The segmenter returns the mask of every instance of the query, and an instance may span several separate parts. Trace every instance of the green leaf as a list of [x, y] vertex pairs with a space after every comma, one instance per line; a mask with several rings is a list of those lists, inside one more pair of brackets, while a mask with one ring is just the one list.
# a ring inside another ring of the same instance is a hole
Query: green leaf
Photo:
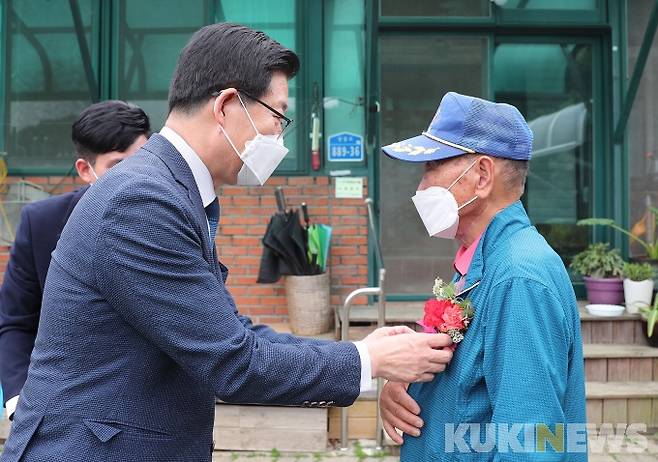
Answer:
[[654, 329], [655, 325], [658, 320], [658, 310], [651, 310], [647, 319], [647, 333], [650, 338], [653, 334]]

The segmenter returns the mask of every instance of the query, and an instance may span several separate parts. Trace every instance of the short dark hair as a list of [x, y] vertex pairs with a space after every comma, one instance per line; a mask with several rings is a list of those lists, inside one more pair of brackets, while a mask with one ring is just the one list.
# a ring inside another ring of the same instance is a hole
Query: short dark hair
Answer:
[[150, 137], [150, 124], [148, 116], [140, 107], [119, 100], [110, 100], [93, 104], [86, 108], [73, 124], [71, 136], [78, 156], [83, 158], [93, 163], [97, 156], [116, 151], [122, 152], [129, 148], [140, 135]]
[[259, 98], [268, 91], [273, 71], [281, 71], [290, 79], [295, 76], [299, 69], [299, 58], [295, 53], [269, 37], [264, 33], [239, 24], [227, 23], [218, 23], [203, 27], [195, 33], [180, 54], [169, 90], [169, 111], [178, 111], [189, 114], [199, 108], [203, 102], [210, 98], [212, 93], [233, 87], [243, 90]]

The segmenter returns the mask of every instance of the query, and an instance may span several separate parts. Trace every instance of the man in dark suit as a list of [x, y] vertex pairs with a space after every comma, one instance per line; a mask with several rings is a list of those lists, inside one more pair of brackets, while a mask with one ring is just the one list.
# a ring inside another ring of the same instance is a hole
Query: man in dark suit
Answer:
[[[44, 285], [52, 253], [62, 230], [75, 206], [88, 188], [84, 187], [75, 191], [28, 204], [22, 209], [21, 217], [0, 293], [0, 375], [7, 416], [12, 419], [21, 389], [26, 379], [30, 358], [37, 332]], [[90, 106], [82, 112], [72, 127], [72, 138], [78, 158], [75, 162], [75, 167], [81, 179], [91, 185], [113, 166], [140, 148], [150, 135], [150, 125], [148, 117], [141, 108], [119, 101], [104, 101]]]
[[431, 379], [451, 358], [448, 335], [415, 333], [407, 328], [383, 328], [357, 343], [317, 341], [277, 333], [240, 315], [225, 285], [229, 270], [218, 261], [214, 244], [220, 210], [215, 191], [221, 184], [263, 184], [285, 154], [281, 136], [286, 120], [288, 84], [300, 65], [295, 54], [260, 32], [234, 24], [214, 24], [198, 30], [181, 54], [170, 86], [168, 119], [162, 133], [153, 135], [142, 149], [106, 174], [81, 199], [67, 222], [53, 255], [45, 286], [40, 325], [27, 378], [19, 401], [11, 433], [0, 461], [170, 461], [191, 462], [211, 460], [215, 398], [235, 402], [307, 406], [349, 406], [375, 376], [405, 382]]

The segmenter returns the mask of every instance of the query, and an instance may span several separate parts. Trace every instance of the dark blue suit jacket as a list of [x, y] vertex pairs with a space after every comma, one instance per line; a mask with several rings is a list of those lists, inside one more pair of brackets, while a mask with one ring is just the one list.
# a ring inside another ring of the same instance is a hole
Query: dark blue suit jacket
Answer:
[[22, 209], [20, 221], [0, 292], [0, 377], [2, 384], [4, 401], [18, 395], [26, 380], [29, 363], [36, 336], [42, 300], [43, 289], [52, 253], [68, 218], [77, 203], [87, 189], [86, 187], [75, 191], [28, 204]]
[[354, 343], [314, 342], [252, 326], [248, 318], [240, 316], [225, 285], [226, 271], [216, 258], [199, 192], [186, 161], [164, 137], [155, 134], [139, 152], [120, 163], [88, 190], [71, 215], [56, 248], [47, 277], [39, 329], [26, 382], [21, 393], [11, 432], [0, 461], [9, 461], [211, 461], [215, 397], [231, 402], [301, 405], [310, 401], [346, 406], [359, 396], [360, 360]]

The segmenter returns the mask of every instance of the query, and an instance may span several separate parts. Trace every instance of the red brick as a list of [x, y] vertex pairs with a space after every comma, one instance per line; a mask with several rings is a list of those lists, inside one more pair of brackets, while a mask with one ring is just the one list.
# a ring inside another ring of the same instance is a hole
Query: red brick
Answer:
[[235, 297], [236, 304], [239, 308], [240, 305], [257, 305], [259, 301], [258, 297], [241, 296], [239, 297]]
[[273, 285], [270, 284], [264, 285], [259, 284], [249, 289], [254, 295], [262, 295], [273, 296], [277, 294], [277, 290], [276, 292], [277, 287]]
[[269, 178], [266, 184], [266, 185], [271, 186], [279, 186], [287, 184], [287, 177], [273, 177]]
[[351, 216], [349, 217], [357, 216], [359, 215], [359, 211], [357, 207], [347, 207], [340, 206], [336, 207], [332, 207], [331, 211], [333, 215], [346, 216]]
[[237, 257], [235, 264], [239, 266], [256, 266], [260, 264], [260, 257], [248, 256]]
[[260, 199], [259, 197], [240, 195], [241, 196], [236, 196], [232, 198], [233, 205], [240, 206], [256, 206], [260, 205]]
[[243, 195], [245, 192], [245, 188], [234, 186], [224, 186], [221, 188], [220, 195], [220, 200], [222, 201], [226, 198], [228, 197], [239, 196]]
[[352, 285], [365, 286], [368, 282], [366, 277], [362, 276], [358, 277], [343, 277], [341, 281], [342, 285]]
[[260, 304], [268, 306], [273, 306], [286, 305], [287, 302], [285, 297], [262, 297], [260, 300]]
[[367, 236], [363, 235], [365, 236], [356, 236], [344, 237], [340, 237], [340, 241], [339, 241], [341, 245], [367, 245], [368, 241], [368, 240]]
[[218, 233], [219, 235], [219, 239], [221, 239], [221, 235], [244, 235], [245, 233], [245, 226], [229, 225], [225, 226], [220, 224]]
[[345, 256], [341, 257], [341, 264], [348, 265], [366, 265], [367, 263], [367, 258], [364, 256]]
[[289, 185], [311, 185], [315, 182], [314, 181], [313, 177], [289, 177], [288, 182]]
[[31, 182], [35, 184], [44, 185], [49, 184], [49, 182], [48, 177], [26, 177], [25, 180]]
[[332, 265], [331, 271], [332, 275], [338, 276], [347, 275], [351, 275], [358, 274], [358, 271], [356, 266], [341, 265]]
[[357, 247], [355, 246], [334, 246], [331, 250], [332, 254], [336, 256], [341, 256], [345, 255], [350, 256], [357, 255]]
[[287, 319], [283, 317], [267, 316], [257, 317], [257, 323], [262, 324], [275, 324], [283, 322], [285, 322]]
[[239, 237], [232, 237], [232, 245], [242, 247], [248, 248], [244, 250], [248, 251], [255, 246], [260, 246], [262, 239], [258, 237], [243, 236]]
[[74, 178], [70, 176], [63, 177], [61, 176], [52, 176], [48, 178], [48, 180], [51, 185], [66, 184], [73, 184], [74, 182]]

